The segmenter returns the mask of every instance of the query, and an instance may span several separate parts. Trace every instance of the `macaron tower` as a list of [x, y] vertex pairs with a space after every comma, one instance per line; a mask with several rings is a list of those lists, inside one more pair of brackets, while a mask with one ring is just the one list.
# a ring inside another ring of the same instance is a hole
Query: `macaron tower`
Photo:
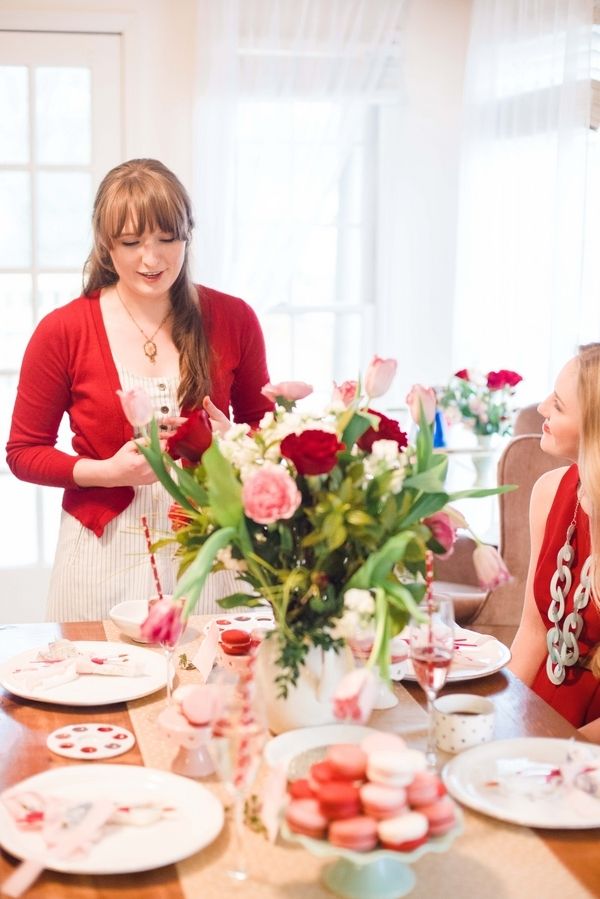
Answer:
[[329, 747], [323, 760], [313, 764], [305, 777], [288, 783], [289, 800], [284, 814], [290, 831], [320, 839], [326, 839], [334, 845], [358, 852], [367, 852], [379, 847], [400, 852], [408, 852], [424, 844], [428, 839], [442, 836], [456, 825], [456, 810], [438, 775], [426, 769], [426, 760], [423, 753], [409, 749], [399, 736], [383, 733], [374, 733], [366, 737], [361, 744], [336, 744]]

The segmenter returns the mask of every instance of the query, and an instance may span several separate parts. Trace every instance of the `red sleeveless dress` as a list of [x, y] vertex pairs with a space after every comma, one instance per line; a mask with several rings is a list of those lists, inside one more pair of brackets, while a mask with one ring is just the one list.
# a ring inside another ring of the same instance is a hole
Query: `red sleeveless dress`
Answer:
[[[576, 465], [572, 465], [564, 475], [558, 487], [547, 522], [534, 580], [534, 595], [537, 606], [547, 631], [551, 626], [547, 613], [551, 601], [550, 584], [556, 569], [557, 554], [565, 542], [567, 529], [573, 517], [577, 500], [578, 470]], [[532, 685], [532, 689], [575, 727], [579, 727], [600, 717], [600, 681], [588, 670], [577, 665], [566, 668], [565, 680], [559, 685], [553, 684], [546, 674], [546, 655]], [[581, 569], [590, 552], [589, 518], [579, 506], [577, 513], [575, 530], [571, 542], [575, 554], [571, 567], [572, 583], [565, 605], [565, 616], [573, 610], [573, 598], [579, 583]], [[600, 614], [594, 598], [590, 597], [587, 607], [581, 612], [584, 622], [578, 642], [582, 658], [600, 641]]]

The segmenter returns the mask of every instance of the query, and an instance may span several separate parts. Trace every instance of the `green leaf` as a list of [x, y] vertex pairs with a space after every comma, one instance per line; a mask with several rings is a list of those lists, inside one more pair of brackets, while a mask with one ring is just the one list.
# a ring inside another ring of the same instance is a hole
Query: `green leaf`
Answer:
[[419, 426], [416, 443], [417, 457], [417, 472], [427, 471], [431, 466], [431, 458], [433, 454], [433, 426], [428, 423], [425, 414], [422, 402], [420, 400], [419, 405]]
[[440, 493], [444, 491], [444, 471], [440, 472], [437, 468], [431, 468], [409, 477], [403, 482], [403, 486], [412, 488], [429, 493]]
[[399, 526], [405, 528], [443, 508], [448, 503], [448, 495], [445, 493], [426, 493], [417, 500]]
[[235, 607], [242, 606], [253, 608], [256, 607], [264, 607], [264, 602], [261, 598], [253, 597], [246, 593], [237, 592], [217, 600], [218, 605], [224, 609], [231, 609]]
[[183, 611], [184, 619], [188, 617], [195, 605], [208, 575], [211, 571], [214, 560], [218, 551], [228, 545], [236, 535], [236, 530], [232, 527], [224, 527], [214, 532], [203, 545], [196, 557], [178, 581], [173, 595], [173, 599], [185, 598], [186, 602]]
[[354, 444], [372, 425], [374, 421], [380, 421], [371, 415], [357, 412], [352, 417], [346, 426], [343, 431], [341, 440], [345, 445], [346, 449], [351, 449]]
[[167, 491], [181, 506], [190, 511], [196, 511], [194, 506], [190, 502], [186, 495], [180, 490], [177, 484], [168, 471], [165, 465], [164, 459], [165, 457], [161, 449], [158, 434], [158, 427], [156, 421], [153, 419], [150, 426], [150, 435], [151, 439], [149, 445], [136, 441], [136, 446], [149, 463], [161, 483]]
[[518, 489], [518, 485], [510, 484], [508, 485], [504, 485], [493, 488], [479, 489], [469, 489], [453, 493], [448, 496], [448, 502], [464, 498], [475, 498], [503, 494]]
[[206, 471], [209, 501], [216, 519], [222, 527], [236, 527], [243, 518], [243, 507], [241, 499], [241, 486], [230, 464], [221, 453], [215, 440], [201, 458]]
[[354, 574], [346, 586], [346, 590], [351, 588], [368, 589], [377, 584], [381, 584], [397, 562], [401, 561], [404, 556], [407, 545], [416, 537], [412, 531], [404, 531], [388, 539], [381, 549], [371, 554], [358, 570]]
[[206, 506], [208, 503], [208, 494], [205, 488], [199, 484], [191, 474], [184, 468], [177, 467], [175, 470], [179, 486], [184, 493], [198, 506]]

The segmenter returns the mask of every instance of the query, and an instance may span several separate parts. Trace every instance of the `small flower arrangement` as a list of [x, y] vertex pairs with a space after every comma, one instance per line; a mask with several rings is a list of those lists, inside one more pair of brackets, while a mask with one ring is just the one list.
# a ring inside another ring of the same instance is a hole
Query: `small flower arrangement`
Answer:
[[[447, 506], [454, 497], [491, 495], [500, 489], [462, 491], [453, 497], [444, 490], [447, 456], [433, 452], [431, 426], [420, 403], [420, 427], [413, 447], [397, 422], [372, 408], [372, 401], [386, 392], [396, 371], [396, 361], [373, 358], [362, 385], [356, 381], [335, 385], [331, 401], [320, 414], [297, 410], [295, 401], [311, 392], [310, 386], [296, 382], [264, 386], [263, 393], [275, 400], [275, 410], [266, 414], [255, 432], [243, 424], [234, 424], [222, 434], [213, 434], [206, 412], [198, 409], [168, 440], [166, 452], [161, 449], [156, 421], [147, 424], [148, 436], [137, 444], [175, 502], [171, 513], [172, 535], [156, 544], [175, 543], [180, 563], [179, 578], [172, 601], [183, 620], [192, 612], [209, 572], [232, 569], [245, 589], [220, 600], [221, 607], [271, 605], [277, 627], [269, 638], [278, 640], [278, 684], [282, 696], [296, 681], [309, 646], [339, 649], [345, 638], [336, 628], [345, 611], [345, 595], [368, 590], [374, 639], [366, 666], [377, 665], [384, 677], [388, 674], [391, 639], [401, 631], [425, 594], [426, 557], [432, 553], [443, 555], [451, 551], [458, 525], [466, 523]], [[147, 633], [158, 635], [163, 620], [172, 628], [172, 621], [157, 604], [147, 621]]]
[[522, 380], [522, 376], [510, 370], [491, 371], [484, 375], [474, 369], [462, 369], [454, 374], [446, 386], [438, 389], [438, 401], [441, 408], [445, 410], [448, 423], [461, 421], [473, 430], [475, 434], [483, 436], [498, 434], [503, 435], [511, 433], [514, 408], [512, 403], [516, 387]]

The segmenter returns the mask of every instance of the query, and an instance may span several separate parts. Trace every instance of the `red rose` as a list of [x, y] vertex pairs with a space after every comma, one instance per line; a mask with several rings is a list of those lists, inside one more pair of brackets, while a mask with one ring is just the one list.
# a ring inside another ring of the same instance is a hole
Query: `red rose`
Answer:
[[372, 448], [374, 442], [380, 440], [390, 440], [395, 441], [400, 449], [406, 447], [408, 443], [408, 439], [406, 433], [401, 430], [398, 422], [385, 416], [381, 413], [368, 408], [369, 413], [375, 415], [379, 420], [379, 427], [376, 431], [373, 427], [369, 427], [365, 433], [356, 441], [359, 448], [366, 452], [371, 452]]
[[467, 369], [463, 369], [458, 371], [457, 371], [454, 376], [463, 380], [469, 380], [469, 374]]
[[203, 408], [192, 411], [184, 423], [168, 438], [166, 448], [169, 455], [175, 460], [181, 458], [193, 463], [197, 463], [212, 442], [212, 430], [209, 416]]
[[517, 385], [522, 380], [522, 376], [515, 372], [510, 370], [500, 370], [496, 372], [490, 371], [487, 375], [487, 387], [491, 390], [498, 390], [508, 386], [513, 387]]
[[309, 429], [299, 434], [291, 434], [284, 438], [281, 444], [281, 454], [293, 462], [299, 474], [304, 475], [312, 475], [325, 474], [331, 471], [336, 463], [338, 453], [345, 448], [343, 443], [339, 442], [335, 434], [315, 429]]

